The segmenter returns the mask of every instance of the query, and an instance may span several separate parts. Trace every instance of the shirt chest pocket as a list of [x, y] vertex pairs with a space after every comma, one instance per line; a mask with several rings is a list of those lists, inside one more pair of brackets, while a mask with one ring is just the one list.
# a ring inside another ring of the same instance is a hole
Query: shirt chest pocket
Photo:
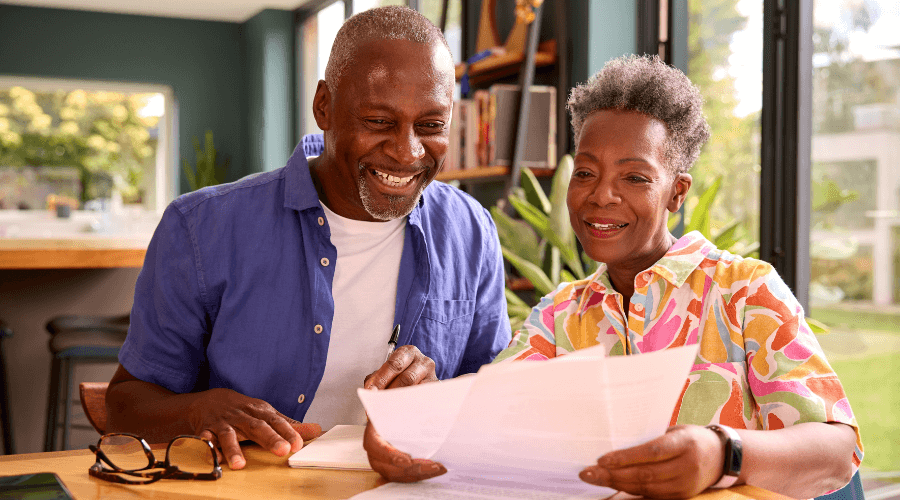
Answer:
[[455, 376], [466, 347], [474, 318], [475, 308], [475, 300], [427, 299], [419, 323], [418, 333], [415, 343], [423, 353], [432, 358], [436, 364], [436, 370], [438, 377], [442, 379]]

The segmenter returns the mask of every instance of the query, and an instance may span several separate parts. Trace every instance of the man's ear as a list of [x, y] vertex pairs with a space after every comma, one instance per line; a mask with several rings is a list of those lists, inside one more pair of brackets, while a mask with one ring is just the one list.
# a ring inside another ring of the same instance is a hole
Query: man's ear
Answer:
[[673, 182], [672, 191], [672, 195], [666, 208], [673, 213], [677, 212], [681, 207], [684, 202], [692, 184], [692, 178], [690, 174], [686, 173], [676, 173]]
[[330, 129], [331, 111], [331, 97], [330, 92], [324, 80], [319, 80], [313, 99], [313, 114], [318, 127], [323, 131]]

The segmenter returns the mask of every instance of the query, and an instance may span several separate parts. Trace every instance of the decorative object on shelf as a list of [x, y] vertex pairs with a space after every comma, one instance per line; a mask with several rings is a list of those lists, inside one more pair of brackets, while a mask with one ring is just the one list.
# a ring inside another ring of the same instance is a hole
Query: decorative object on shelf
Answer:
[[[532, 85], [530, 89], [531, 98], [527, 112], [527, 126], [524, 139], [525, 148], [520, 163], [521, 167], [553, 168], [557, 157], [556, 144], [557, 127], [556, 118], [556, 88], [551, 86], [540, 86]], [[521, 99], [521, 87], [516, 85], [496, 84], [489, 88], [489, 117], [488, 157], [486, 165], [510, 165], [513, 160], [510, 155], [513, 151], [513, 144], [516, 138], [516, 117]]]
[[204, 187], [211, 186], [219, 184], [223, 182], [230, 162], [227, 158], [220, 162], [218, 157], [218, 153], [214, 146], [213, 131], [207, 130], [205, 134], [205, 141], [204, 146], [201, 150], [199, 139], [195, 137], [193, 142], [196, 155], [196, 166], [192, 167], [187, 160], [183, 160], [183, 171], [191, 192]]

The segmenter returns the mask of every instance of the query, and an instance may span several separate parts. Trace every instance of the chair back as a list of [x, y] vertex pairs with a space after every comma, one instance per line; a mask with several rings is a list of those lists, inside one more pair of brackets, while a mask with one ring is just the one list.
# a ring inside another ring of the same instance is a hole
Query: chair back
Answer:
[[102, 435], [106, 433], [107, 421], [106, 394], [108, 386], [108, 382], [82, 382], [79, 386], [81, 404], [86, 416], [93, 427]]

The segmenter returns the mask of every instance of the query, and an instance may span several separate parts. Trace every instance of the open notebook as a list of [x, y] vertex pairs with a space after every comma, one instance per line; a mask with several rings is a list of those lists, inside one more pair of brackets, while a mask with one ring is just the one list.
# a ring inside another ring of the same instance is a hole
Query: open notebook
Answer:
[[337, 425], [330, 430], [301, 449], [290, 457], [288, 463], [291, 467], [351, 470], [371, 470], [366, 453], [362, 445], [365, 426], [361, 425]]

